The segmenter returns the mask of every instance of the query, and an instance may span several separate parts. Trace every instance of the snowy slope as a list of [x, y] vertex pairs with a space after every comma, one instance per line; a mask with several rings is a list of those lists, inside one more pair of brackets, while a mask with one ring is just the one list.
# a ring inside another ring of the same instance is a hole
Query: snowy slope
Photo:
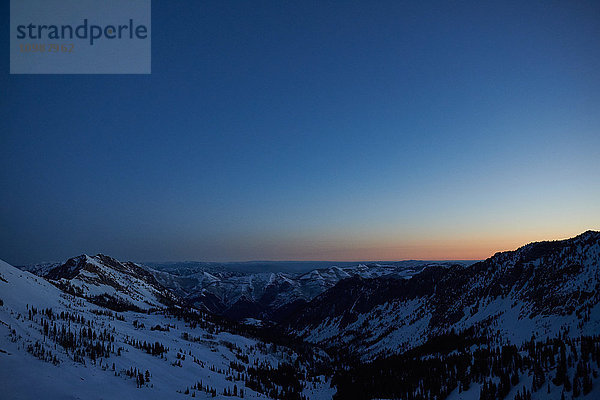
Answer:
[[[178, 319], [165, 312], [144, 313], [130, 312], [116, 313], [64, 292], [44, 279], [0, 261], [0, 382], [3, 391], [2, 398], [11, 399], [45, 398], [50, 399], [91, 399], [134, 398], [157, 399], [172, 398], [180, 392], [200, 398], [213, 397], [204, 391], [192, 388], [199, 381], [219, 393], [243, 390], [245, 398], [268, 398], [245, 385], [231, 365], [236, 363], [244, 376], [249, 374], [249, 367], [263, 363], [274, 368], [284, 362], [294, 362], [298, 356], [292, 350], [279, 346], [275, 350], [257, 340], [225, 332], [218, 326], [200, 316], [193, 323]], [[307, 392], [315, 399], [330, 398], [334, 391], [322, 377], [321, 382], [307, 382]], [[166, 350], [154, 356], [144, 350], [142, 343], [154, 344], [158, 342]], [[140, 371], [144, 378], [148, 370], [148, 379], [138, 388], [136, 377], [127, 376], [130, 370]], [[71, 346], [65, 339], [68, 335], [61, 336], [61, 331], [75, 333], [75, 345]], [[103, 348], [99, 353], [92, 345], [101, 343]]]

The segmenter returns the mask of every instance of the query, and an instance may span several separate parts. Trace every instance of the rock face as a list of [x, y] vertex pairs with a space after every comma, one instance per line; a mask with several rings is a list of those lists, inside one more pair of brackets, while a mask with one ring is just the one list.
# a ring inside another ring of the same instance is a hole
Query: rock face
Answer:
[[311, 342], [326, 345], [349, 344], [357, 353], [370, 354], [390, 351], [396, 352], [423, 342], [429, 337], [454, 329], [458, 331], [471, 327], [496, 330], [500, 337], [519, 342], [529, 339], [532, 335], [541, 336], [555, 332], [559, 329], [571, 330], [573, 334], [592, 334], [599, 331], [600, 301], [600, 232], [589, 231], [574, 238], [560, 241], [532, 243], [514, 251], [499, 253], [488, 259], [469, 266], [430, 267], [408, 280], [391, 279], [387, 277], [368, 279], [355, 277], [341, 281], [333, 288], [316, 297], [287, 320], [288, 330]]

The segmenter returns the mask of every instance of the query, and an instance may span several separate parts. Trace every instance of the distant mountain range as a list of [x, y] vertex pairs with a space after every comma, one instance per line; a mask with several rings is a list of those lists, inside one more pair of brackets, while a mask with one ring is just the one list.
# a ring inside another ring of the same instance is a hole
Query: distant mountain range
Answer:
[[177, 275], [189, 275], [201, 271], [214, 273], [221, 272], [235, 272], [243, 274], [262, 273], [267, 273], [272, 272], [277, 273], [300, 274], [312, 271], [318, 269], [326, 269], [332, 267], [356, 267], [362, 265], [381, 265], [403, 267], [417, 266], [430, 263], [457, 263], [469, 265], [480, 260], [444, 260], [440, 261], [416, 260], [390, 261], [377, 261], [371, 260], [369, 261], [257, 261], [235, 262], [203, 262], [193, 261], [171, 262], [142, 262], [138, 264]]

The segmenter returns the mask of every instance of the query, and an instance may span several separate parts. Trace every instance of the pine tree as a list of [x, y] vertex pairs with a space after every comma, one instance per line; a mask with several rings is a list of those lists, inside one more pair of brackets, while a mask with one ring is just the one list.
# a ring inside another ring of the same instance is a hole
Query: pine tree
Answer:
[[573, 381], [573, 397], [577, 397], [579, 396], [581, 391], [580, 389], [580, 385], [579, 378], [575, 377]]

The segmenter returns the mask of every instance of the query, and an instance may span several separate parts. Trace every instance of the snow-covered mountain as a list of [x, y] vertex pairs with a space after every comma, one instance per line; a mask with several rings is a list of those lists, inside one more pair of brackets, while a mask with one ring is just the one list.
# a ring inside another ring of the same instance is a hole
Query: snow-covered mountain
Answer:
[[22, 268], [45, 278], [65, 291], [90, 300], [98, 304], [113, 303], [112, 308], [119, 307], [123, 309], [131, 309], [136, 308], [144, 310], [151, 308], [159, 308], [172, 303], [177, 300], [172, 293], [159, 284], [155, 277], [144, 268], [137, 264], [130, 262], [121, 262], [109, 256], [99, 254], [94, 256], [82, 255], [70, 259], [63, 263], [36, 265]]
[[531, 243], [515, 251], [499, 253], [488, 259], [470, 266], [430, 267], [415, 275], [409, 280], [390, 279], [386, 277], [367, 279], [357, 276], [343, 281], [314, 299], [288, 321], [290, 330], [309, 342], [329, 346], [342, 346], [366, 357], [399, 352], [423, 343], [429, 338], [453, 329], [458, 332], [472, 327], [494, 330], [503, 340], [518, 344], [533, 337], [544, 338], [565, 330], [575, 335], [600, 333], [600, 232], [589, 231], [572, 239], [560, 241]]
[[[116, 270], [123, 267], [103, 257], [83, 257], [47, 271], [53, 282], [13, 267], [0, 260], [0, 383], [3, 399], [101, 399], [124, 398], [164, 399], [182, 396], [202, 398], [275, 398], [276, 394], [297, 393], [312, 399], [330, 399], [334, 392], [325, 376], [312, 376], [301, 356], [288, 347], [271, 344], [234, 333], [235, 325], [225, 327], [208, 315], [179, 307], [143, 312], [130, 311], [116, 312], [60, 289], [56, 281], [73, 279], [83, 275], [82, 286], [110, 273], [111, 279], [128, 279], [107, 269], [110, 263]], [[150, 298], [139, 305], [155, 302], [155, 293], [148, 289], [145, 294]], [[89, 281], [86, 273], [92, 265], [99, 270]], [[135, 300], [129, 292], [124, 298]], [[121, 272], [129, 276], [128, 269]]]
[[528, 244], [514, 251], [499, 253], [476, 264], [407, 262], [318, 268], [304, 273], [247, 273], [211, 267], [160, 270], [129, 262], [120, 262], [105, 255], [75, 257], [63, 263], [27, 267], [38, 276], [0, 262], [0, 383], [8, 399], [51, 398], [171, 398], [177, 395], [204, 398], [351, 399], [395, 398], [426, 399], [528, 399], [600, 398], [600, 232], [589, 231], [572, 239]]

